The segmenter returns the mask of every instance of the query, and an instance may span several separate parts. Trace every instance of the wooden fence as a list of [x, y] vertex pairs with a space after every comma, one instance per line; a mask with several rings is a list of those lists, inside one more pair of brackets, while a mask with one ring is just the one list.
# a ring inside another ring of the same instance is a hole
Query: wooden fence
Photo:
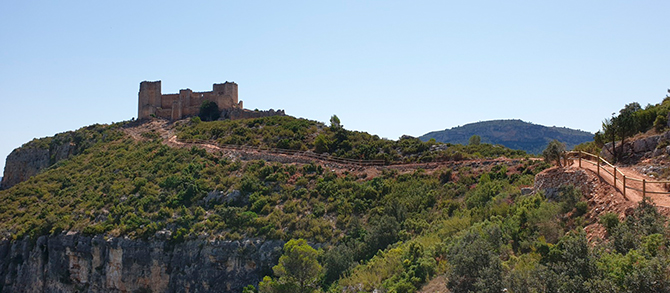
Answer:
[[655, 191], [647, 190], [650, 185], [662, 185], [663, 189], [667, 190], [670, 183], [670, 181], [654, 181], [643, 179], [639, 179], [627, 176], [615, 166], [598, 155], [596, 155], [581, 151], [572, 151], [567, 153], [564, 160], [567, 165], [567, 159], [574, 160], [578, 160], [579, 167], [581, 168], [583, 163], [590, 164], [596, 166], [596, 172], [600, 177], [600, 172], [605, 172], [613, 177], [613, 185], [615, 189], [619, 188], [622, 192], [624, 196], [627, 200], [626, 191], [628, 189], [642, 192], [643, 198], [648, 194], [670, 194], [668, 191]]

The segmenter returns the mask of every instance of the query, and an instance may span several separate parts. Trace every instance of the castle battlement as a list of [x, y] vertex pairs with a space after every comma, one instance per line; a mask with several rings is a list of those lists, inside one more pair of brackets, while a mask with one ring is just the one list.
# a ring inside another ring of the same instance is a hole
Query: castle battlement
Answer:
[[282, 115], [286, 115], [283, 110], [251, 111], [243, 108], [243, 102], [238, 100], [238, 85], [233, 82], [228, 82], [217, 84], [213, 84], [212, 91], [204, 92], [194, 92], [190, 89], [181, 89], [178, 93], [166, 94], [162, 94], [161, 89], [161, 81], [144, 81], [140, 83], [140, 88], [138, 96], [138, 119], [147, 119], [153, 116], [166, 119], [177, 120], [191, 116], [199, 115], [200, 107], [204, 101], [211, 101], [216, 103], [222, 112], [221, 118], [236, 119], [253, 118]]

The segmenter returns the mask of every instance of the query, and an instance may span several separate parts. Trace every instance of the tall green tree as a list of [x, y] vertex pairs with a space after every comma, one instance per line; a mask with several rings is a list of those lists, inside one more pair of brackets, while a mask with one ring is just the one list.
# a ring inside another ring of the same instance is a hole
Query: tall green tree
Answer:
[[332, 115], [330, 119], [330, 126], [332, 130], [336, 130], [342, 128], [344, 128], [343, 127], [339, 118], [337, 115]]
[[301, 293], [305, 293], [314, 292], [318, 287], [322, 271], [322, 267], [317, 260], [318, 252], [313, 248], [307, 244], [306, 240], [302, 239], [292, 239], [284, 245], [283, 254], [280, 258], [278, 264], [272, 268], [277, 280], [267, 276], [259, 283], [259, 292], [264, 293], [292, 293], [296, 292]]

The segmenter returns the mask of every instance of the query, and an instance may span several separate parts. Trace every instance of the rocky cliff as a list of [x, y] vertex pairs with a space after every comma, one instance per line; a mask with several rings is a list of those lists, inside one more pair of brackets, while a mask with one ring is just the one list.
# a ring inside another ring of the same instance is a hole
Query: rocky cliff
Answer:
[[81, 153], [95, 144], [102, 141], [111, 140], [120, 136], [122, 132], [115, 130], [111, 127], [103, 125], [96, 124], [74, 131], [70, 131], [57, 134], [55, 136], [35, 139], [12, 151], [7, 158], [3, 176], [0, 182], [0, 189], [7, 189], [37, 174], [41, 171], [55, 164], [60, 161]]
[[271, 267], [277, 263], [284, 242], [277, 240], [216, 241], [194, 240], [176, 244], [164, 241], [146, 241], [123, 238], [114, 238], [106, 239], [101, 236], [63, 235], [49, 237], [43, 236], [34, 241], [29, 240], [15, 241], [4, 241], [0, 243], [0, 292], [240, 292], [245, 285], [258, 283], [262, 276], [271, 272]]
[[0, 183], [0, 189], [6, 189], [26, 180], [52, 165], [53, 163], [66, 158], [73, 154], [74, 148], [72, 143], [68, 143], [52, 148], [35, 145], [29, 145], [13, 150], [7, 158], [4, 171], [4, 174]]

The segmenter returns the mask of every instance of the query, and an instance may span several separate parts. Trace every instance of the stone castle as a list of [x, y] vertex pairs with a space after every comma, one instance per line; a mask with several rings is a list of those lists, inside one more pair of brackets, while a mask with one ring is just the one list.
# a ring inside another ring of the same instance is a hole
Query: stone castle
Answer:
[[146, 119], [153, 116], [171, 120], [177, 120], [191, 116], [195, 116], [199, 114], [201, 104], [205, 101], [211, 101], [216, 103], [222, 112], [221, 118], [234, 119], [254, 118], [281, 115], [285, 115], [284, 110], [254, 111], [244, 109], [242, 101], [238, 101], [238, 85], [233, 82], [227, 82], [220, 84], [213, 84], [213, 90], [208, 92], [194, 92], [189, 89], [181, 89], [177, 94], [162, 94], [161, 89], [161, 81], [144, 81], [140, 83], [138, 113], [138, 119]]

